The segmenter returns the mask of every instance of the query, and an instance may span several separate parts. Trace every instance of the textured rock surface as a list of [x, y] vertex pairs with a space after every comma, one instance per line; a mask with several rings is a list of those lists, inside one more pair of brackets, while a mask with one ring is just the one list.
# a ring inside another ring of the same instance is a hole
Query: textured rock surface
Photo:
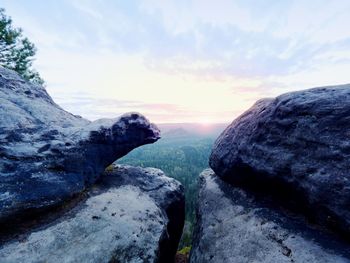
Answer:
[[350, 236], [350, 90], [350, 84], [342, 86], [319, 88], [285, 94], [273, 99], [260, 100], [250, 109], [230, 124], [217, 140], [210, 158], [210, 165], [218, 176], [237, 185], [244, 185], [273, 195], [284, 203], [307, 214], [311, 220], [338, 230], [345, 235]]
[[96, 180], [98, 176], [109, 164], [138, 146], [156, 141], [159, 137], [159, 130], [140, 114], [134, 113], [127, 114], [112, 120], [105, 119], [92, 122], [66, 112], [54, 103], [43, 87], [30, 84], [24, 81], [15, 73], [0, 67], [0, 221], [11, 219], [32, 209], [40, 209], [57, 204], [77, 193], [82, 191]]
[[57, 217], [44, 223], [40, 222], [39, 227], [32, 227], [14, 237], [0, 246], [0, 258], [2, 263], [27, 262], [131, 262], [172, 262], [174, 257], [181, 234], [184, 220], [184, 199], [183, 188], [176, 180], [166, 177], [160, 170], [152, 168], [139, 168], [127, 166], [116, 166], [113, 170], [105, 173], [92, 189], [85, 193], [84, 200], [79, 201], [68, 211], [61, 211]]
[[207, 169], [200, 175], [200, 189], [197, 210], [197, 222], [191, 254], [190, 262], [195, 263], [215, 262], [220, 263], [243, 263], [259, 262], [272, 263], [291, 262], [302, 263], [306, 262], [331, 263], [350, 262], [350, 246], [343, 243], [333, 236], [322, 231], [314, 226], [309, 226], [303, 219], [276, 207], [270, 200], [259, 198], [248, 192], [226, 183], [216, 176], [212, 170]]

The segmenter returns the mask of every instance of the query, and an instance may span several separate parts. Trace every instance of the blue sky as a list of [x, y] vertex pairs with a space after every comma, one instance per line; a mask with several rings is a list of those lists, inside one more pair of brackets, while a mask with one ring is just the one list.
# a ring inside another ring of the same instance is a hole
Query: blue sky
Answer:
[[140, 111], [155, 122], [228, 122], [252, 105], [258, 98], [275, 96], [285, 92], [311, 87], [346, 83], [350, 82], [350, 1], [312, 0], [307, 1], [247, 0], [228, 1], [224, 0], [170, 1], [117, 1], [99, 0], [75, 1], [3, 0], [1, 5], [14, 20], [15, 25], [22, 27], [26, 35], [36, 44], [38, 51], [35, 66], [46, 81], [49, 93], [63, 108], [92, 120], [103, 117], [114, 117], [126, 111]]

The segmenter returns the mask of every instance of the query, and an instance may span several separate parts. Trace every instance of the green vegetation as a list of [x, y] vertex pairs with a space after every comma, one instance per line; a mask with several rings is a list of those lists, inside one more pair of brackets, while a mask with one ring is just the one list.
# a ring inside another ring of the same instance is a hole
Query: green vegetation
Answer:
[[188, 247], [185, 247], [179, 250], [177, 253], [178, 254], [185, 256], [187, 259], [190, 254], [191, 250], [191, 246]]
[[32, 64], [36, 51], [34, 44], [30, 42], [28, 38], [24, 37], [22, 34], [22, 29], [13, 27], [12, 23], [12, 19], [5, 14], [5, 10], [2, 8], [0, 8], [0, 65], [13, 70], [17, 72], [25, 79], [33, 83], [40, 84], [44, 84], [44, 80], [40, 77], [39, 73], [32, 68]]
[[197, 178], [202, 170], [208, 167], [208, 159], [214, 139], [214, 137], [183, 136], [181, 137], [165, 137], [156, 143], [138, 148], [133, 151], [123, 158], [117, 161], [118, 163], [144, 167], [155, 167], [164, 171], [167, 175], [176, 179], [182, 183], [185, 187], [186, 205], [186, 218], [183, 236], [179, 248], [181, 249], [191, 245], [191, 240], [194, 222], [195, 220], [195, 207], [198, 190]]
[[178, 254], [187, 255], [185, 256], [189, 255], [189, 254], [191, 250], [191, 246], [186, 246], [188, 247], [185, 247], [178, 251]]

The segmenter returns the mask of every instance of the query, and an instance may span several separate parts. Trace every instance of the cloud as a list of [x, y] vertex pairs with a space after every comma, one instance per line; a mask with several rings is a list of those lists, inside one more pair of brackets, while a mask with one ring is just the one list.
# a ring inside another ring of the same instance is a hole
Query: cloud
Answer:
[[98, 99], [86, 93], [84, 94], [72, 94], [64, 94], [60, 97], [56, 97], [56, 101], [61, 107], [78, 115], [82, 115], [86, 118], [93, 120], [101, 118], [114, 118], [127, 112], [139, 112], [156, 121], [159, 123], [170, 122], [186, 122], [200, 121], [204, 119], [209, 120], [215, 120], [220, 122], [225, 121], [228, 114], [231, 119], [234, 112], [231, 111], [222, 113], [225, 118], [217, 119], [214, 113], [209, 111], [194, 111], [190, 109], [173, 104], [159, 103], [147, 103], [140, 101], [130, 101], [114, 99], [102, 98]]
[[350, 22], [350, 2], [346, 0], [331, 1], [271, 0], [262, 1], [248, 0], [229, 1], [187, 0], [172, 1], [166, 0], [107, 1], [99, 0], [29, 1], [22, 0], [14, 1], [4, 0], [3, 6], [39, 49], [35, 65], [48, 83], [48, 91], [67, 109], [91, 119], [118, 114], [130, 110], [139, 110], [153, 116], [157, 121], [192, 120], [206, 117], [216, 119], [226, 118], [249, 107], [254, 101], [262, 97], [277, 95], [282, 92], [315, 86], [349, 82], [350, 51], [350, 32], [347, 27]]
[[275, 1], [269, 1], [258, 4], [248, 1], [221, 1], [217, 3], [210, 1], [179, 1], [175, 3], [171, 1], [128, 1], [127, 3], [119, 1], [114, 6], [108, 5], [104, 2], [85, 1], [72, 5], [94, 19], [91, 25], [91, 32], [97, 32], [94, 41], [98, 49], [107, 49], [130, 54], [142, 54], [145, 63], [148, 67], [166, 72], [210, 76], [242, 76], [251, 78], [286, 75], [311, 68], [318, 63], [317, 59], [322, 54], [336, 47], [345, 40], [350, 39], [350, 35], [342, 24], [350, 19], [345, 10], [349, 10], [350, 6], [345, 2], [340, 1], [336, 4], [325, 4], [329, 9], [313, 4], [287, 1], [282, 4]]
[[324, 1], [316, 6], [315, 1], [266, 1], [262, 2], [250, 1], [234, 1], [223, 0], [217, 3], [210, 1], [148, 1], [68, 1], [46, 4], [37, 10], [31, 7], [32, 17], [25, 13], [26, 29], [42, 47], [48, 46], [78, 52], [97, 52], [108, 50], [118, 55], [118, 53], [142, 56], [146, 65], [151, 68], [175, 73], [211, 76], [243, 76], [251, 78], [286, 75], [311, 68], [318, 63], [318, 59], [321, 55], [347, 43], [344, 48], [349, 49], [350, 34], [345, 25], [350, 23], [348, 12], [350, 5], [348, 1]]

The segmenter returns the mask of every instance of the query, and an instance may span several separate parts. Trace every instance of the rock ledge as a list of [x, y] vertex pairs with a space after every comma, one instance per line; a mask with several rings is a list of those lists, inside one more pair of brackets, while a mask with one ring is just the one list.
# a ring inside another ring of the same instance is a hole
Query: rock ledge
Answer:
[[303, 218], [289, 213], [275, 206], [273, 202], [259, 198], [250, 192], [230, 185], [221, 180], [212, 170], [207, 169], [200, 175], [200, 189], [197, 208], [197, 224], [195, 228], [194, 238], [190, 258], [190, 263], [204, 263], [208, 262], [229, 263], [246, 263], [253, 262], [272, 263], [291, 262], [302, 263], [306, 262], [331, 263], [341, 263], [350, 262], [350, 253], [349, 244], [343, 242], [329, 233], [322, 231], [316, 227], [308, 224]]
[[152, 168], [143, 168], [118, 165], [103, 175], [90, 191], [86, 191], [84, 200], [79, 201], [70, 209], [60, 212], [55, 219], [31, 228], [24, 232], [16, 235], [11, 239], [0, 246], [0, 257], [2, 263], [25, 262], [127, 262], [173, 262], [179, 240], [181, 236], [184, 219], [184, 198], [183, 187], [176, 180], [166, 177], [162, 171]]

